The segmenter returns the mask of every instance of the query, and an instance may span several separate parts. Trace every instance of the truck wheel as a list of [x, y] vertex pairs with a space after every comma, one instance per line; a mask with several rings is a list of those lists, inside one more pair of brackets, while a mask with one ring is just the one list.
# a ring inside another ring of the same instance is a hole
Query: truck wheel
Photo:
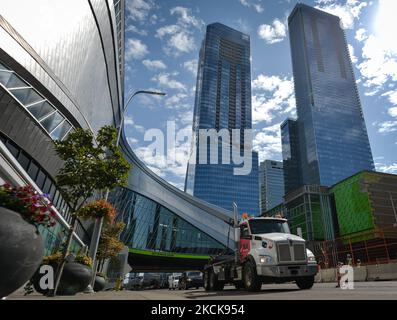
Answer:
[[312, 289], [311, 288], [313, 287], [314, 283], [314, 276], [309, 276], [311, 277], [306, 277], [297, 279], [296, 282], [297, 286], [302, 290]]
[[203, 280], [203, 286], [206, 292], [207, 291], [211, 291], [209, 278], [210, 274], [210, 270], [208, 269], [204, 271]]
[[250, 262], [248, 262], [244, 265], [243, 274], [243, 280], [244, 286], [247, 291], [256, 292], [261, 290], [262, 283], [259, 278], [256, 271], [256, 267]]
[[213, 291], [222, 291], [224, 287], [224, 284], [218, 281], [218, 277], [212, 269], [210, 272], [209, 278], [209, 282], [210, 290]]

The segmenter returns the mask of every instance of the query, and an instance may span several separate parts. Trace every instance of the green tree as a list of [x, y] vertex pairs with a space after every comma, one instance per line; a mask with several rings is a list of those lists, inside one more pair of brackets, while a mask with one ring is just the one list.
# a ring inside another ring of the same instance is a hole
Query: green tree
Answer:
[[105, 260], [116, 257], [124, 247], [124, 243], [119, 240], [120, 235], [126, 225], [122, 222], [109, 222], [104, 225], [104, 228], [100, 238], [99, 243], [97, 254], [97, 258], [99, 262], [100, 269], [102, 271]]
[[77, 221], [77, 213], [91, 196], [96, 192], [101, 194], [113, 189], [117, 186], [126, 184], [131, 164], [124, 158], [119, 146], [116, 146], [117, 132], [116, 128], [109, 126], [104, 126], [99, 130], [95, 140], [91, 131], [78, 128], [74, 132], [70, 133], [64, 141], [55, 141], [55, 150], [58, 155], [64, 162], [63, 166], [60, 170], [56, 177], [57, 184], [62, 195], [71, 207], [72, 215], [71, 227], [68, 233], [63, 252], [62, 262], [57, 272], [55, 287], [55, 292], [59, 282], [67, 256], [69, 252]]

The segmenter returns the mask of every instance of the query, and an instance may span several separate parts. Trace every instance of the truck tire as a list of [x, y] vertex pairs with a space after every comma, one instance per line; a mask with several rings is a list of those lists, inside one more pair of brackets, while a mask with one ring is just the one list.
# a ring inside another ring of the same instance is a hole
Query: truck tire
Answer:
[[298, 278], [296, 281], [296, 283], [299, 288], [299, 289], [304, 290], [310, 289], [313, 287], [314, 283], [314, 276], [310, 276], [308, 277]]
[[218, 281], [218, 277], [213, 270], [213, 269], [210, 270], [209, 279], [209, 283], [210, 291], [222, 291], [224, 287], [224, 285], [223, 283]]
[[210, 285], [209, 281], [210, 269], [208, 269], [204, 271], [203, 278], [203, 286], [206, 292], [207, 291], [211, 291]]
[[256, 271], [256, 266], [254, 266], [251, 262], [247, 262], [244, 266], [243, 273], [243, 280], [244, 286], [246, 290], [252, 292], [256, 292], [260, 291], [262, 286], [262, 282], [259, 278]]

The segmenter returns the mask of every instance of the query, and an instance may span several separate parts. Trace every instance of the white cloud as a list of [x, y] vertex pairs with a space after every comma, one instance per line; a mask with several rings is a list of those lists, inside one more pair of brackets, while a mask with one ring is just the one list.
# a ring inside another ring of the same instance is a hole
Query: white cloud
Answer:
[[268, 159], [273, 159], [280, 156], [282, 148], [281, 143], [281, 138], [280, 123], [263, 128], [263, 129], [255, 135], [253, 142], [254, 148], [259, 154], [259, 160], [262, 161]]
[[268, 123], [272, 121], [277, 114], [281, 113], [294, 115], [296, 111], [294, 91], [294, 86], [292, 78], [273, 76], [269, 76], [262, 74], [252, 81], [252, 87], [254, 93], [252, 97], [252, 116], [254, 124], [264, 121]]
[[173, 109], [189, 108], [190, 106], [190, 105], [186, 103], [185, 99], [188, 98], [188, 95], [184, 93], [177, 93], [177, 94], [170, 96], [172, 97], [167, 98], [165, 104], [168, 108]]
[[387, 96], [390, 103], [394, 104], [392, 105], [397, 105], [397, 90], [391, 91], [385, 92], [385, 93], [381, 95], [383, 96]]
[[146, 36], [148, 34], [146, 30], [140, 29], [135, 26], [131, 24], [126, 27], [125, 32], [129, 32], [136, 33], [142, 36]]
[[169, 25], [159, 28], [156, 32], [156, 36], [162, 39], [164, 36], [168, 35], [172, 35], [176, 33], [180, 30], [180, 27], [177, 25]]
[[356, 0], [346, 0], [345, 4], [340, 4], [340, 2], [336, 0], [316, 0], [316, 8], [318, 8], [329, 13], [340, 17], [341, 21], [343, 27], [347, 29], [353, 29], [354, 27], [355, 20], [359, 20], [361, 12], [362, 12], [363, 8], [367, 7], [368, 3], [366, 1]]
[[159, 28], [156, 32], [156, 37], [157, 37], [167, 42], [164, 48], [165, 52], [169, 55], [175, 56], [176, 57], [184, 53], [192, 51], [196, 48], [194, 39], [193, 34], [193, 29], [200, 29], [204, 24], [204, 22], [192, 15], [190, 9], [179, 6], [171, 9], [170, 14], [178, 17], [176, 24], [169, 25]]
[[379, 0], [378, 10], [376, 18], [373, 24], [374, 25], [373, 32], [369, 34], [362, 28], [356, 31], [356, 39], [362, 42], [362, 62], [356, 66], [360, 71], [363, 84], [366, 89], [365, 96], [373, 96], [378, 94], [383, 97], [387, 97], [388, 101], [392, 106], [389, 106], [387, 111], [388, 115], [394, 118], [375, 124], [378, 128], [378, 132], [383, 134], [397, 131], [397, 122], [395, 118], [397, 117], [397, 90], [390, 90], [394, 85], [397, 80], [397, 43], [395, 40], [395, 31], [397, 27], [397, 23], [395, 16], [396, 5], [395, 1], [383, 0]]
[[261, 13], [264, 11], [264, 10], [263, 6], [259, 3], [257, 2], [255, 3], [250, 0], [239, 0], [239, 1], [242, 5], [247, 7], [249, 8], [253, 8], [256, 12]]
[[138, 142], [139, 141], [135, 138], [131, 137], [127, 137], [127, 141], [131, 147], [135, 146]]
[[272, 25], [263, 24], [258, 27], [258, 34], [261, 39], [265, 40], [265, 42], [269, 44], [273, 44], [281, 41], [286, 37], [287, 33], [287, 29], [285, 23], [284, 23], [278, 19], [275, 19], [272, 24]]
[[178, 22], [181, 25], [185, 25], [189, 26], [190, 25], [194, 27], [199, 28], [204, 24], [202, 20], [198, 19], [192, 15], [190, 9], [184, 7], [179, 6], [172, 8], [170, 11], [171, 15], [179, 15]]
[[357, 30], [355, 35], [355, 39], [360, 42], [361, 42], [367, 39], [368, 38], [366, 34], [366, 30], [363, 28], [361, 28]]
[[171, 48], [177, 49], [180, 53], [187, 53], [195, 49], [195, 46], [194, 37], [188, 34], [187, 32], [182, 31], [180, 32], [175, 34], [170, 37], [168, 44], [170, 48], [167, 53], [171, 53]]
[[160, 73], [152, 78], [151, 80], [157, 82], [159, 86], [177, 90], [186, 91], [187, 89], [185, 85], [180, 82], [176, 80], [171, 78], [171, 74], [167, 73]]
[[127, 61], [134, 59], [140, 59], [147, 55], [149, 52], [147, 46], [142, 41], [138, 39], [131, 38], [127, 40], [125, 52], [125, 56]]
[[378, 126], [379, 127], [378, 132], [381, 133], [389, 133], [397, 131], [397, 121], [384, 121], [386, 122], [379, 123]]
[[388, 165], [381, 163], [376, 163], [375, 166], [376, 166], [376, 170], [382, 172], [388, 173], [395, 174], [397, 173], [397, 163], [394, 163], [390, 165]]
[[124, 121], [124, 125], [126, 126], [130, 126], [132, 127], [139, 132], [143, 133], [145, 130], [143, 126], [136, 124], [132, 117], [128, 116], [125, 116]]
[[389, 109], [388, 112], [390, 116], [397, 118], [397, 107], [393, 107]]
[[183, 65], [185, 69], [192, 73], [195, 77], [197, 74], [198, 63], [196, 59], [192, 59], [194, 60], [185, 61]]
[[[365, 41], [362, 51], [363, 62], [358, 65], [358, 68], [365, 81], [364, 84], [367, 87], [373, 87], [380, 89], [388, 80], [397, 81], [397, 51], [394, 53], [389, 43], [374, 35], [370, 35]], [[389, 41], [394, 42], [391, 38]]]
[[154, 5], [153, 1], [149, 0], [128, 0], [127, 2], [126, 0], [127, 17], [131, 18], [133, 20], [142, 22], [143, 21], [148, 17], [149, 12], [154, 6]]
[[354, 47], [350, 44], [348, 44], [348, 48], [352, 63], [355, 64], [358, 62], [358, 58], [355, 55]]
[[[152, 170], [161, 177], [167, 177], [167, 181], [172, 180], [178, 187], [182, 186], [185, 175], [191, 146], [188, 138], [183, 141], [176, 141], [175, 147], [164, 150], [166, 154], [157, 154], [147, 146], [142, 146], [133, 150], [138, 157], [144, 161], [148, 166]], [[181, 129], [186, 137], [191, 137], [191, 124], [182, 128], [177, 128], [177, 132]]]
[[153, 70], [165, 69], [167, 68], [163, 61], [159, 60], [151, 60], [145, 59], [147, 60], [143, 60], [142, 62], [148, 69]]

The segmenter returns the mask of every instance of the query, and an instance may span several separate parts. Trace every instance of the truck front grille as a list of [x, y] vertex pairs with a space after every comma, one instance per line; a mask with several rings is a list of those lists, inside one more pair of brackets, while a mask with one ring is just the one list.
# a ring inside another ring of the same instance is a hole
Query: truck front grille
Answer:
[[294, 250], [294, 260], [297, 261], [305, 261], [306, 259], [305, 249], [305, 245], [302, 243], [303, 244], [297, 243], [296, 242], [293, 246]]
[[306, 261], [306, 255], [305, 250], [306, 252], [305, 244], [300, 242], [295, 242], [291, 243], [280, 243], [277, 245], [278, 257], [279, 262], [283, 263], [294, 262], [299, 262]]
[[279, 261], [282, 262], [290, 262], [291, 260], [291, 253], [289, 244], [279, 244], [278, 247], [278, 251]]

